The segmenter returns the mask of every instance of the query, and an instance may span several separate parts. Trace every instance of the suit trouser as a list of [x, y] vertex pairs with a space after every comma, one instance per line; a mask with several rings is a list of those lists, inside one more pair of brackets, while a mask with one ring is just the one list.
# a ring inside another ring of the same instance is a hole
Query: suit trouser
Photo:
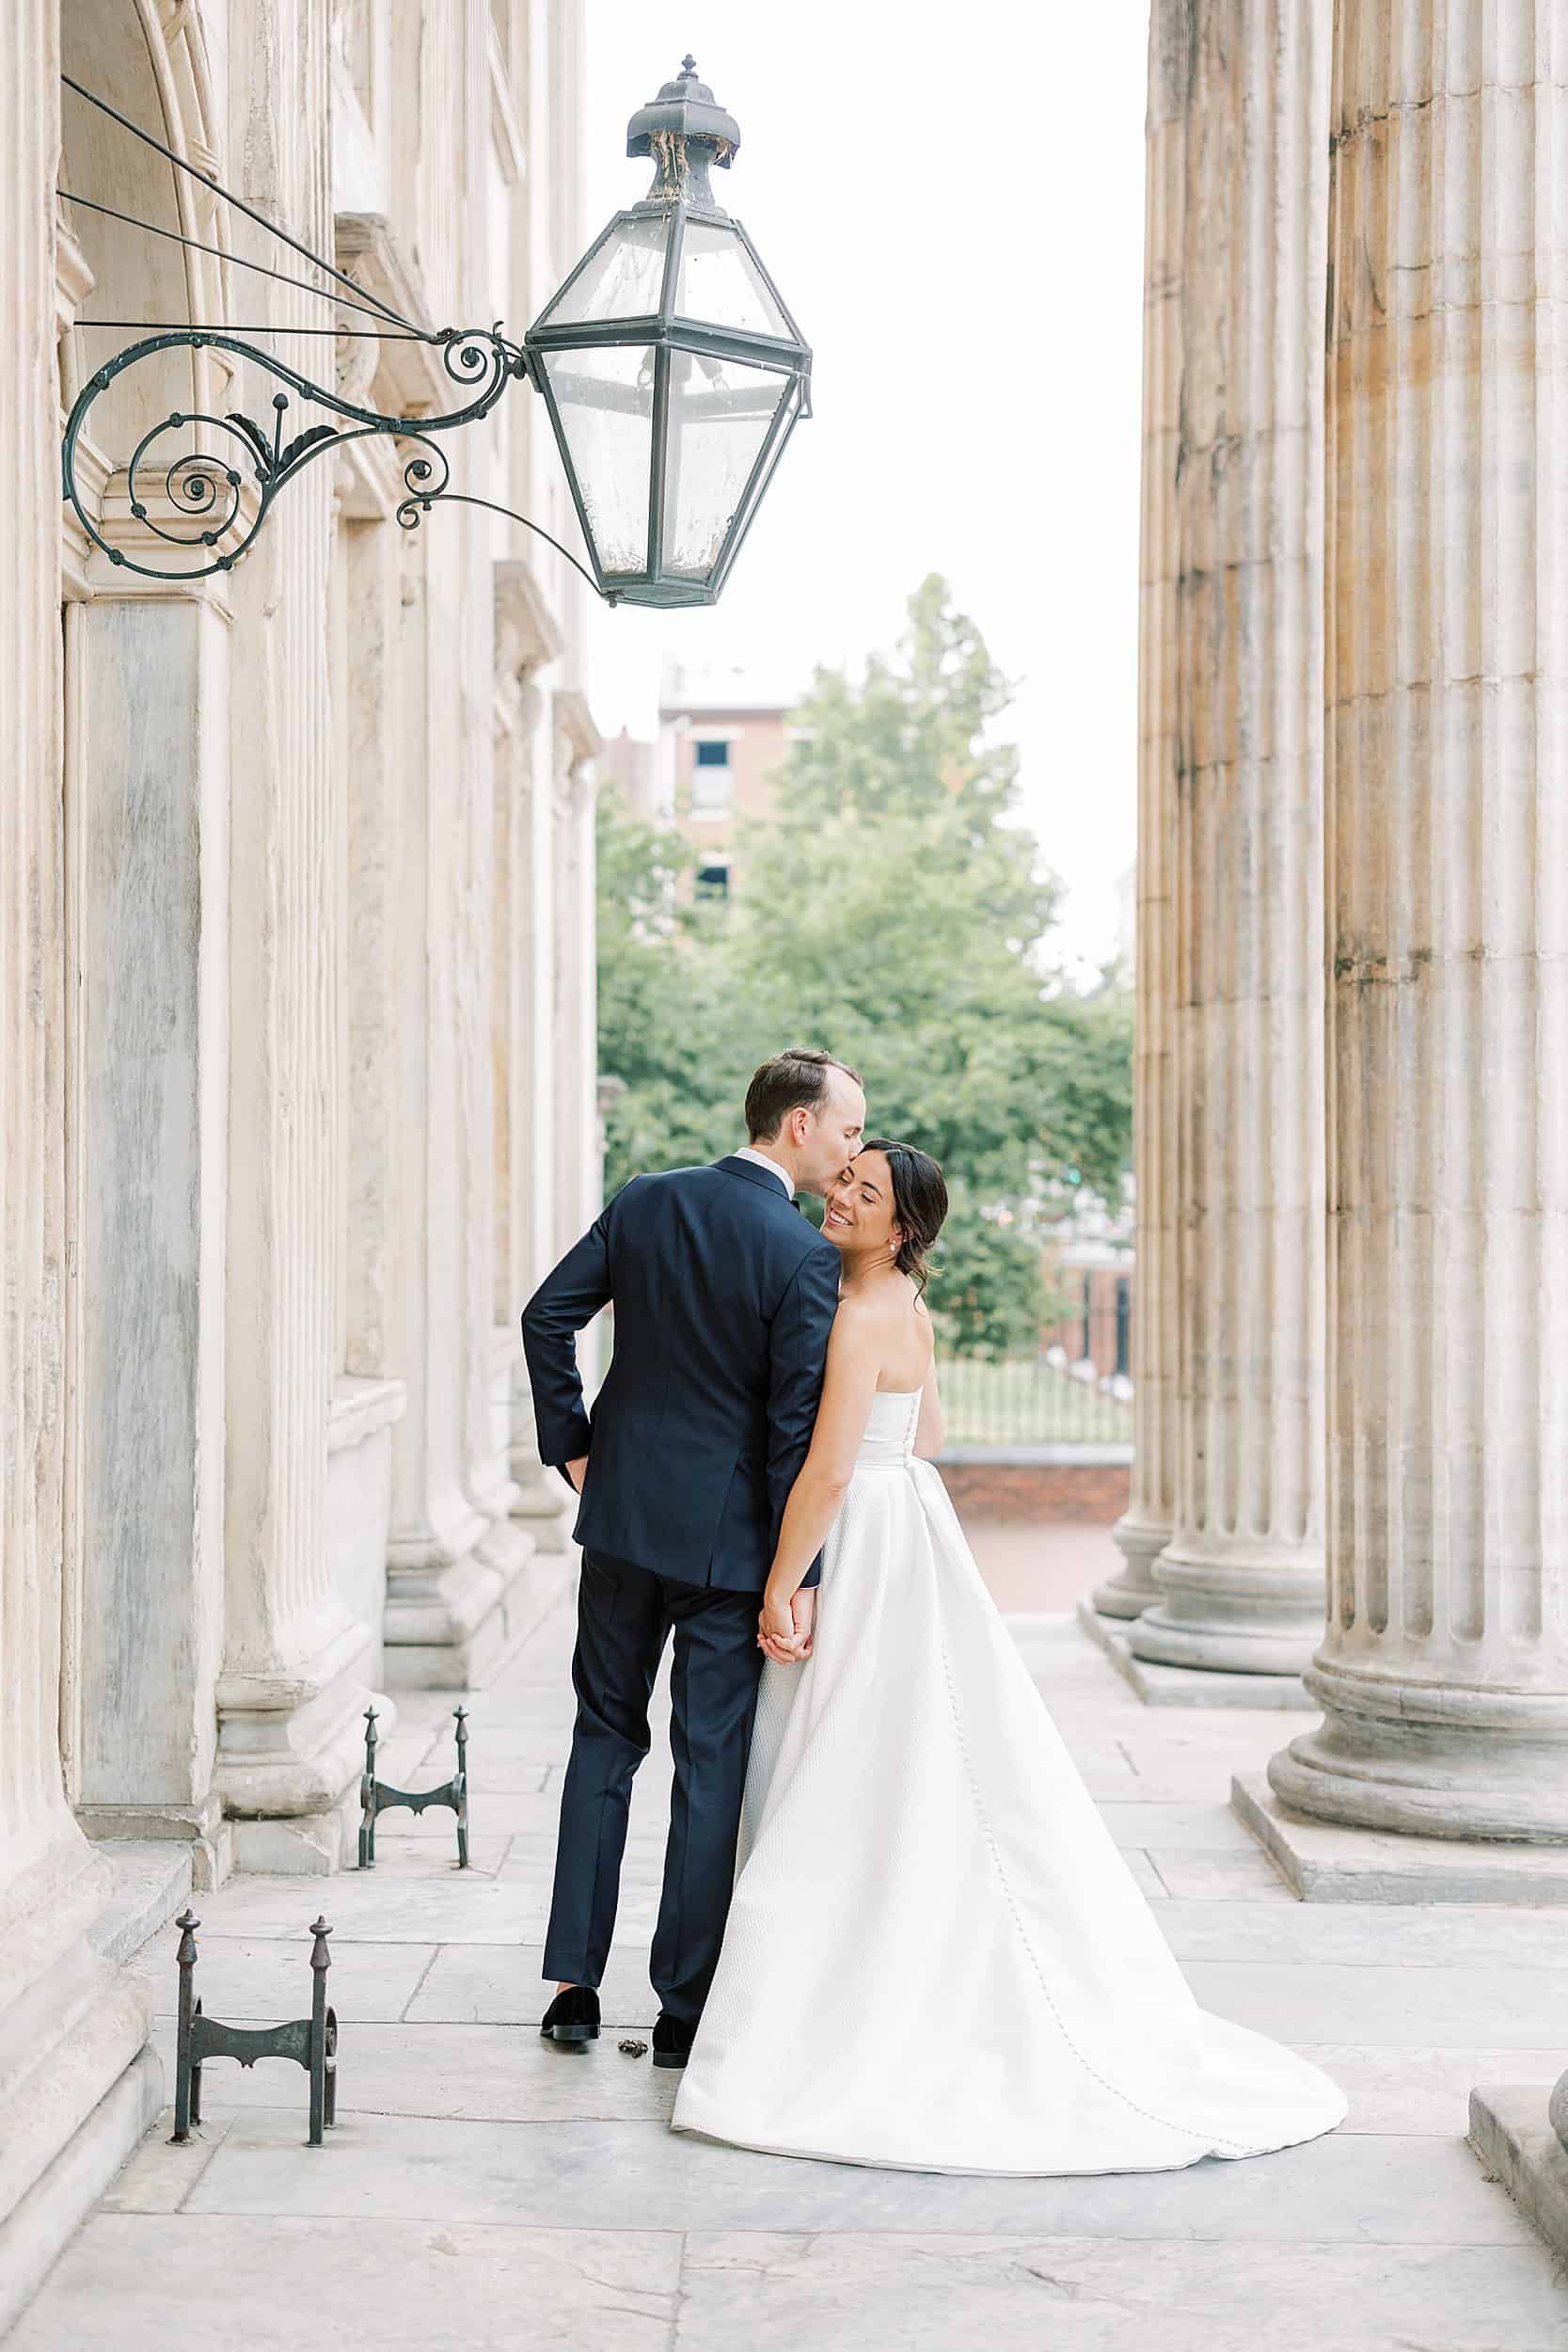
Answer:
[[598, 1986], [613, 1935], [632, 1778], [650, 1748], [648, 1705], [666, 1639], [674, 1630], [671, 1683], [673, 1783], [661, 1899], [650, 1965], [652, 1987], [670, 2014], [693, 2021], [701, 2014], [719, 1955], [730, 1901], [748, 1757], [763, 1661], [756, 1644], [759, 1596], [686, 1583], [624, 1564], [610, 1567], [587, 1554], [582, 1561], [573, 1677], [578, 1706], [562, 1802], [552, 1906], [542, 1967], [545, 1979]]

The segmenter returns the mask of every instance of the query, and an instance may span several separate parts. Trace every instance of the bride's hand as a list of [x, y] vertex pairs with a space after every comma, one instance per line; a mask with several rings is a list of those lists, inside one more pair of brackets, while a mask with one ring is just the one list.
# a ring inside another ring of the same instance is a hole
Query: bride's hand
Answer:
[[790, 1599], [783, 1598], [769, 1590], [765, 1592], [759, 1617], [758, 1642], [767, 1656], [782, 1663], [797, 1662], [802, 1653], [799, 1647], [795, 1617]]

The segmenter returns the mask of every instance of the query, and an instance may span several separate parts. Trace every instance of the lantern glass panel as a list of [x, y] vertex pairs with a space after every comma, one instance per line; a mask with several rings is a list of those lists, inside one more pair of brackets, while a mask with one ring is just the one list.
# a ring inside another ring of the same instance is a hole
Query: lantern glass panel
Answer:
[[752, 258], [731, 224], [687, 220], [674, 300], [675, 315], [721, 327], [794, 341], [794, 332]]
[[794, 379], [780, 372], [678, 350], [672, 351], [665, 493], [664, 569], [686, 578], [705, 576], [717, 560], [780, 405], [789, 392]]
[[561, 435], [574, 470], [598, 563], [604, 574], [643, 572], [647, 562], [655, 354], [649, 345], [615, 345], [545, 353], [544, 363], [559, 414]]
[[654, 315], [659, 310], [670, 226], [669, 218], [635, 215], [617, 223], [574, 280], [570, 281], [538, 324], [554, 326]]

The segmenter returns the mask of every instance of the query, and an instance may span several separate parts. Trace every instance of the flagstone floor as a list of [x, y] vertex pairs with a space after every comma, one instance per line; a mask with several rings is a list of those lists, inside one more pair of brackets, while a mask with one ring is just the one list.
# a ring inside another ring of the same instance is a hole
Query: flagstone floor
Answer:
[[[289, 2066], [209, 2066], [199, 2142], [174, 2148], [165, 2119], [72, 2242], [8, 2344], [13, 2352], [1568, 2352], [1568, 2282], [1464, 2141], [1469, 2087], [1554, 2078], [1568, 2042], [1568, 1921], [1549, 1911], [1300, 1905], [1227, 1808], [1231, 1771], [1259, 1768], [1293, 1721], [1277, 1713], [1145, 1708], [1067, 1613], [1013, 1618], [1022, 1651], [1203, 2004], [1310, 2051], [1349, 2090], [1352, 2114], [1338, 2133], [1297, 2150], [1171, 2173], [1023, 2181], [896, 2173], [760, 2156], [669, 2136], [664, 2123], [677, 2077], [617, 2052], [617, 2040], [652, 2023], [645, 1970], [666, 1804], [668, 1748], [657, 1744], [639, 1786], [603, 2040], [585, 2057], [559, 2054], [535, 2035], [557, 1792], [570, 1720], [570, 1613], [560, 1607], [489, 1690], [472, 1696], [473, 1868], [456, 1872], [450, 1814], [384, 1817], [377, 1870], [327, 1883], [246, 1878], [200, 1899], [200, 1988], [210, 2013], [234, 2023], [301, 2015], [309, 1996], [308, 1925], [322, 1901], [334, 1927], [331, 1994], [341, 2022], [339, 2128], [320, 2152], [305, 2147], [305, 2076]], [[415, 1694], [380, 1755], [387, 1779], [427, 1786], [450, 1771], [450, 1698]], [[155, 1956], [166, 2059], [172, 2046], [173, 1934]]]

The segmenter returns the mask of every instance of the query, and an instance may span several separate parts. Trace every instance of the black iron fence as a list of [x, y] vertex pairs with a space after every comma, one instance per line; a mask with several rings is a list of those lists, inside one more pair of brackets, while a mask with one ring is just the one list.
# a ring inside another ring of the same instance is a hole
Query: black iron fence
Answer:
[[945, 1355], [939, 1366], [947, 1447], [1028, 1448], [1064, 1444], [1132, 1447], [1132, 1383], [1123, 1375], [1102, 1372], [1087, 1359], [1070, 1360], [1061, 1346], [1036, 1355], [995, 1361]]

